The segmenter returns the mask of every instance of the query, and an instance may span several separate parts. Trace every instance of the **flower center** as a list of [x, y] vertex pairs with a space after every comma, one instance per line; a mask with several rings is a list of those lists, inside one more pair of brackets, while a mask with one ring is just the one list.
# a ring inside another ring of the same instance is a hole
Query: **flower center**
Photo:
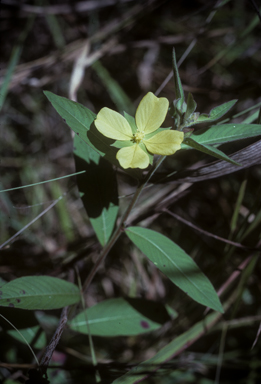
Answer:
[[137, 131], [134, 135], [133, 133], [133, 142], [137, 143], [138, 144], [142, 141], [145, 135], [144, 132]]

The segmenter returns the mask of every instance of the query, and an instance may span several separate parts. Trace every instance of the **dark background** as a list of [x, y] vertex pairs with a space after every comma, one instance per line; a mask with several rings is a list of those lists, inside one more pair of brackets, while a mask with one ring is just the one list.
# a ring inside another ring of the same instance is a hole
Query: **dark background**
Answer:
[[[52, 179], [73, 173], [75, 169], [71, 133], [41, 91], [48, 90], [60, 96], [70, 97], [69, 86], [74, 65], [88, 42], [90, 64], [86, 68], [77, 93], [77, 100], [96, 113], [105, 106], [122, 111], [115, 92], [120, 89], [127, 110], [133, 113], [141, 98], [149, 91], [156, 92], [172, 69], [172, 50], [174, 46], [178, 61], [191, 43], [195, 43], [180, 67], [180, 75], [186, 95], [191, 92], [198, 105], [197, 112], [208, 113], [214, 107], [232, 99], [239, 99], [228, 118], [253, 107], [251, 111], [234, 118], [233, 122], [241, 122], [256, 111], [261, 99], [260, 91], [261, 43], [261, 23], [251, 1], [229, 1], [216, 9], [217, 1], [98, 1], [94, 2], [54, 1], [1, 1], [0, 77], [2, 102], [0, 136], [1, 160], [1, 189], [8, 189]], [[153, 218], [154, 192], [147, 190], [140, 201], [142, 224], [167, 235], [193, 258], [218, 290], [248, 256], [252, 257], [246, 268], [221, 297], [222, 303], [236, 289], [236, 298], [218, 326], [157, 372], [147, 383], [214, 383], [220, 365], [219, 383], [258, 383], [260, 379], [260, 341], [252, 348], [258, 332], [260, 321], [260, 250], [260, 223], [261, 219], [260, 192], [261, 169], [259, 164], [234, 173], [186, 186], [173, 184], [173, 191], [183, 186], [185, 190], [178, 190], [168, 208], [203, 230], [241, 244], [248, 248], [233, 247], [221, 241], [205, 235], [165, 213]], [[0, 194], [0, 239], [3, 244], [20, 230], [25, 229], [2, 248], [0, 255], [0, 276], [6, 282], [21, 276], [43, 274], [66, 278], [69, 269], [76, 264], [83, 279], [88, 270], [92, 256], [99, 247], [78, 194], [74, 177]], [[142, 336], [110, 339], [94, 338], [94, 343], [104, 382], [109, 383], [126, 371], [130, 365], [138, 363], [152, 356], [162, 347], [202, 319], [204, 308], [190, 300], [149, 263], [123, 236], [114, 247], [90, 288], [87, 302], [89, 306], [108, 298], [129, 295], [161, 301], [175, 309], [179, 316], [172, 324], [167, 324], [158, 331]], [[50, 382], [94, 382], [87, 337], [66, 332], [63, 336], [54, 357], [59, 366]], [[28, 364], [33, 361], [29, 349], [6, 334], [2, 319], [0, 361], [10, 364]], [[165, 174], [194, 165], [202, 165], [214, 160], [196, 151], [180, 151], [174, 157], [167, 159], [161, 171]], [[119, 196], [134, 192], [136, 181], [118, 172]], [[0, 380], [25, 378], [26, 370], [16, 367], [0, 368]], [[175, 97], [174, 83], [171, 79], [159, 94], [172, 101]], [[27, 228], [24, 228], [64, 192], [63, 200]], [[224, 150], [229, 154], [255, 141], [246, 141], [225, 146]], [[158, 204], [164, 196], [166, 184], [154, 186]], [[231, 222], [238, 201], [239, 213], [235, 228], [231, 229]], [[100, 67], [93, 65], [98, 51]], [[124, 208], [128, 200], [121, 198], [121, 203]], [[5, 94], [4, 80], [9, 87]], [[92, 2], [92, 9], [78, 7], [88, 7]], [[60, 316], [57, 310], [52, 316]], [[166, 124], [172, 124], [170, 117]]]

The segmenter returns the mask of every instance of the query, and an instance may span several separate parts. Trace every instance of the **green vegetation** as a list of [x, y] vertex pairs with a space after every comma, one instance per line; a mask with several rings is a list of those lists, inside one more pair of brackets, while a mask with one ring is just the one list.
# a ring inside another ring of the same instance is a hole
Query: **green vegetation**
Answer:
[[[194, 1], [176, 2], [155, 0], [138, 2], [124, 0], [112, 2], [62, 2], [35, 1], [30, 4], [5, 2], [2, 13], [2, 33], [7, 31], [10, 36], [1, 46], [0, 92], [1, 124], [0, 244], [0, 381], [6, 384], [23, 382], [66, 383], [196, 383], [255, 383], [261, 380], [259, 335], [260, 311], [259, 263], [261, 239], [261, 173], [260, 28], [260, 14], [243, 1]], [[139, 110], [139, 103], [147, 93], [146, 101]], [[96, 126], [96, 115], [105, 107], [103, 111]], [[111, 110], [124, 114], [125, 119]], [[161, 123], [170, 104], [165, 121]]]

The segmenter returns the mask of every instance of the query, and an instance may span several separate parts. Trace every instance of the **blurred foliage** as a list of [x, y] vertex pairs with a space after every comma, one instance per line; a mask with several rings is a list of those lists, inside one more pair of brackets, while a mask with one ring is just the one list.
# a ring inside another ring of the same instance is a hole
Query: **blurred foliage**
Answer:
[[[260, 102], [261, 24], [251, 1], [221, 1], [189, 0], [177, 2], [169, 0], [129, 1], [11, 1], [5, 0], [2, 4], [0, 29], [2, 36], [0, 66], [1, 127], [0, 136], [1, 158], [1, 189], [10, 189], [72, 174], [75, 170], [71, 133], [41, 91], [48, 90], [58, 95], [76, 99], [96, 113], [104, 106], [114, 109], [133, 108], [147, 91], [156, 92], [172, 69], [171, 59], [173, 45], [179, 60], [191, 43], [191, 48], [179, 69], [185, 92], [193, 92], [200, 112], [209, 112], [213, 107], [233, 99], [240, 99], [229, 116], [254, 108], [234, 121], [241, 122], [255, 112]], [[222, 177], [195, 183], [156, 185], [152, 197], [149, 187], [141, 198], [142, 212], [133, 212], [132, 220], [166, 234], [193, 258], [218, 290], [230, 278], [233, 282], [221, 299], [226, 299], [233, 289], [237, 292], [236, 299], [219, 323], [200, 339], [163, 366], [145, 383], [257, 383], [261, 379], [259, 327], [261, 318], [260, 305], [260, 250], [261, 209], [261, 167], [257, 165]], [[74, 176], [22, 189], [8, 191], [0, 193], [0, 232], [2, 248], [0, 255], [0, 277], [5, 282], [21, 276], [41, 274], [64, 278], [75, 265], [83, 281], [87, 276], [95, 256], [100, 248], [80, 199]], [[125, 295], [162, 301], [177, 311], [179, 317], [158, 330], [140, 336], [109, 338], [93, 337], [102, 383], [110, 383], [123, 374], [134, 364], [149, 358], [170, 341], [203, 318], [203, 309], [175, 287], [136, 249], [132, 248], [127, 238], [123, 236], [113, 248], [103, 267], [97, 273], [86, 298], [87, 305], [92, 306], [100, 301]], [[95, 382], [87, 336], [64, 331], [48, 374], [51, 383]], [[28, 347], [5, 332], [8, 324], [0, 318], [1, 351], [0, 379], [4, 383], [15, 383], [26, 378], [28, 365], [33, 360]], [[166, 160], [162, 172], [180, 170], [186, 167], [205, 164], [211, 159], [196, 151], [182, 151]], [[202, 233], [167, 213], [156, 215], [152, 207], [166, 198], [170, 198], [168, 208], [194, 225], [219, 237], [243, 244], [246, 248], [236, 247]], [[122, 211], [126, 206], [129, 194], [133, 193], [135, 181], [119, 171], [119, 192]], [[54, 311], [39, 322], [50, 340], [54, 328], [51, 320], [59, 318], [59, 311]], [[172, 101], [175, 97], [173, 83], [171, 79], [159, 93]], [[255, 141], [250, 140], [227, 145], [223, 150], [231, 153]], [[20, 315], [12, 316], [10, 308], [0, 312], [19, 328]], [[243, 273], [233, 280], [233, 274], [248, 256], [253, 260], [244, 266]]]

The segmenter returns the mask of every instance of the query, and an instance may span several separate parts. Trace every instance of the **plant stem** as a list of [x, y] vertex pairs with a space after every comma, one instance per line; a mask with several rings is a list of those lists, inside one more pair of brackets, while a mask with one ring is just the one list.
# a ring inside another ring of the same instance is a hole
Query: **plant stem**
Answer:
[[98, 259], [94, 265], [89, 275], [85, 281], [83, 285], [82, 290], [83, 294], [85, 293], [93, 279], [99, 267], [104, 260], [111, 249], [124, 230], [127, 219], [130, 213], [137, 201], [140, 195], [150, 179], [162, 163], [166, 156], [161, 156], [158, 160], [153, 166], [149, 173], [146, 176], [144, 180], [137, 189], [128, 207], [124, 213], [122, 217], [118, 226], [107, 244], [103, 249]]

